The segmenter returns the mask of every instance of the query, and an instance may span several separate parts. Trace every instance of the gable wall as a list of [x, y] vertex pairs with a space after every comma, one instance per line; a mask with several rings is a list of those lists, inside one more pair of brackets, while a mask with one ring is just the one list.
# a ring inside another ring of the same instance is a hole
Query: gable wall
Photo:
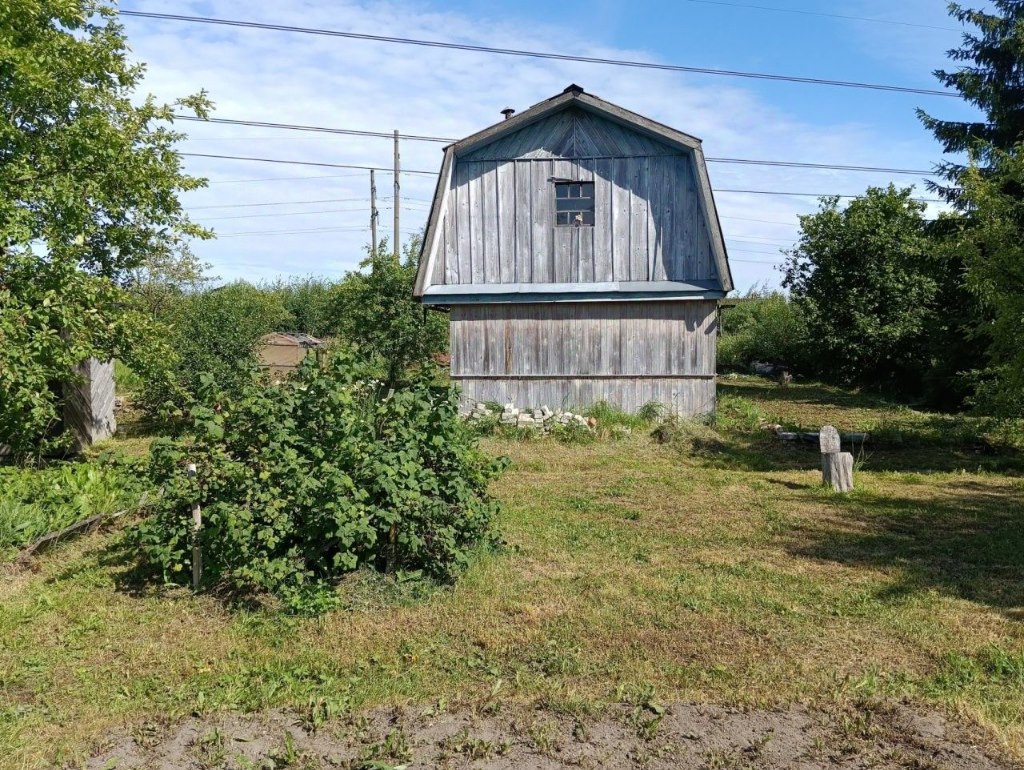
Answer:
[[[430, 283], [439, 284], [537, 283], [631, 281], [681, 281], [712, 280], [717, 277], [706, 220], [699, 200], [692, 155], [580, 109], [565, 110], [456, 159]], [[555, 227], [553, 178], [595, 182], [595, 227]]]

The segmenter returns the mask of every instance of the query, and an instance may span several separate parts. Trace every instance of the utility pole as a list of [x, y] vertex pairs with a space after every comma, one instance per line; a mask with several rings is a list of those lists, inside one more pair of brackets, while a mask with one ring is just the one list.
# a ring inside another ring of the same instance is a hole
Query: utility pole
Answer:
[[400, 163], [399, 140], [399, 132], [396, 128], [394, 131], [394, 166], [393, 170], [394, 182], [393, 204], [394, 220], [393, 250], [396, 261], [399, 257], [400, 245]]
[[370, 218], [372, 253], [375, 257], [377, 253], [377, 225], [378, 213], [376, 205], [376, 195], [375, 172], [372, 168], [369, 173], [370, 175], [370, 201], [371, 205]]

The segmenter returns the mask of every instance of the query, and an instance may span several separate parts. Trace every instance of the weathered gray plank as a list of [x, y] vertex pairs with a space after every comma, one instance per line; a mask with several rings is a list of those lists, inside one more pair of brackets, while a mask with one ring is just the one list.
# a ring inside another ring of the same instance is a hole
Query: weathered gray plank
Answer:
[[552, 161], [537, 161], [532, 164], [532, 184], [531, 205], [533, 257], [533, 282], [538, 283], [553, 282], [553, 239], [552, 235], [554, 218], [554, 195], [549, 180], [552, 175]]
[[648, 194], [648, 158], [632, 158], [627, 161], [631, 166], [630, 235], [630, 258], [629, 281], [648, 281]]
[[516, 229], [516, 187], [514, 175], [515, 171], [514, 163], [499, 162], [496, 169], [497, 225], [497, 258], [499, 266], [497, 280], [501, 283], [514, 283], [516, 279], [516, 251], [515, 247]]
[[471, 175], [469, 164], [458, 162], [455, 169], [457, 188], [454, 192], [456, 196], [455, 207], [457, 214], [457, 236], [458, 250], [457, 259], [459, 282], [463, 284], [473, 283], [472, 265], [472, 242], [470, 229], [471, 207], [469, 183]]
[[614, 164], [605, 158], [593, 161], [595, 189], [595, 224], [593, 236], [594, 280], [598, 282], [613, 281], [612, 257], [613, 247], [613, 218], [611, 170]]
[[514, 163], [515, 181], [515, 193], [514, 200], [515, 210], [511, 216], [515, 230], [514, 269], [514, 281], [522, 283], [533, 282], [533, 252], [531, 218], [532, 214], [531, 191], [531, 171], [534, 164], [528, 161], [518, 161]]
[[444, 284], [459, 284], [459, 265], [458, 261], [459, 249], [457, 226], [458, 213], [456, 196], [458, 191], [454, 186], [451, 191], [447, 210], [444, 221], [444, 228], [445, 248], [444, 257], [445, 273]]

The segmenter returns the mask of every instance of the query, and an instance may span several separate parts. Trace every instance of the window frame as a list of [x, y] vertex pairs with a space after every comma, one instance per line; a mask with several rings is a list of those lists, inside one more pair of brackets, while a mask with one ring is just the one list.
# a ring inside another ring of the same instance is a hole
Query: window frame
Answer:
[[[596, 222], [596, 190], [594, 181], [589, 181], [555, 178], [551, 178], [552, 188], [553, 211], [554, 219], [551, 226], [558, 228], [571, 228], [594, 227]], [[589, 208], [575, 208], [559, 211], [559, 201], [589, 201]], [[584, 218], [589, 212], [592, 222], [578, 222], [573, 221], [578, 214], [583, 214]], [[558, 195], [560, 186], [569, 186], [569, 194], [564, 197]], [[570, 221], [563, 223], [559, 222], [559, 214], [568, 214], [573, 217]], [[573, 185], [579, 186], [579, 195], [575, 197], [571, 194]], [[585, 197], [582, 193], [588, 185], [590, 195]]]

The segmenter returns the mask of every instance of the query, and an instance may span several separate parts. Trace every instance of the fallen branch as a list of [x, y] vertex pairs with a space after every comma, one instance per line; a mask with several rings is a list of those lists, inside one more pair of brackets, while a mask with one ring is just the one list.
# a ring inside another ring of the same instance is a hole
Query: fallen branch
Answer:
[[13, 561], [15, 566], [24, 566], [32, 556], [71, 536], [91, 531], [104, 523], [121, 517], [144, 506], [148, 498], [148, 492], [144, 492], [137, 506], [112, 513], [103, 513], [92, 516], [74, 523], [60, 530], [55, 531], [42, 536], [21, 550]]
[[[820, 432], [789, 432], [780, 430], [775, 433], [781, 441], [800, 441], [808, 443], [817, 443], [820, 439]], [[870, 433], [846, 433], [841, 435], [841, 441], [845, 443], [860, 444], [864, 444], [870, 440]]]

